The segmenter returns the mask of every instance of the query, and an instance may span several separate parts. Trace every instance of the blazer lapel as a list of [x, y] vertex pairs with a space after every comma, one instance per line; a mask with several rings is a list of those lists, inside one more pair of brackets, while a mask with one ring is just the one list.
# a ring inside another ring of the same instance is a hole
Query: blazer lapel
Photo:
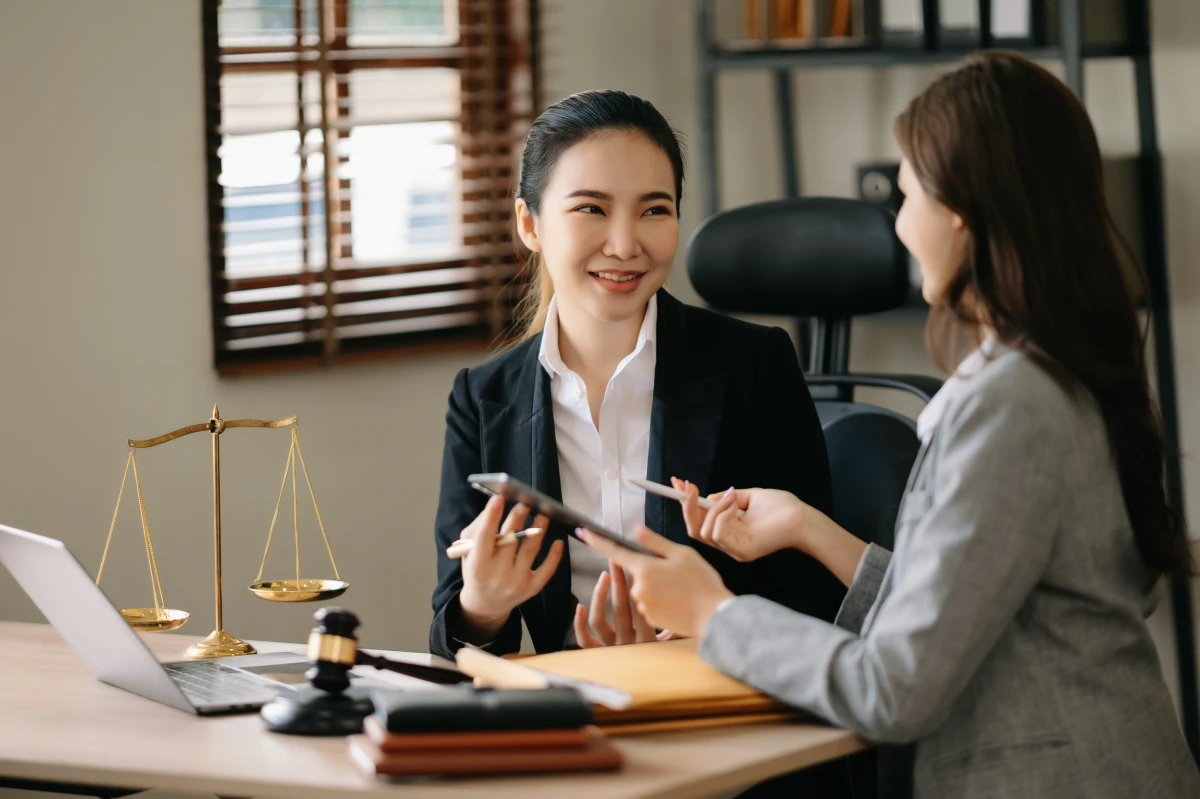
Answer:
[[537, 409], [529, 420], [529, 438], [532, 456], [531, 483], [537, 489], [557, 500], [562, 501], [561, 488], [549, 374], [539, 366], [535, 379], [534, 404]]
[[505, 409], [506, 418], [516, 429], [511, 439], [512, 449], [507, 468], [512, 475], [560, 501], [561, 491], [555, 440], [550, 376], [538, 361], [538, 349], [536, 340], [529, 350], [518, 377], [512, 402]]
[[[705, 490], [710, 477], [724, 400], [727, 375], [723, 372], [704, 374], [699, 363], [693, 365], [687, 339], [683, 304], [664, 291], [659, 291], [658, 298], [657, 344], [654, 395], [652, 404], [647, 479], [669, 486], [671, 476], [690, 481]], [[646, 524], [653, 530], [676, 541], [687, 541], [687, 535], [681, 513], [668, 513], [674, 501], [648, 493], [646, 499]]]
[[[515, 476], [558, 501], [562, 499], [555, 432], [550, 377], [538, 360], [539, 346], [531, 346], [522, 370], [513, 404], [509, 406], [508, 416], [516, 427], [514, 463], [527, 464], [527, 471]], [[538, 651], [559, 648], [566, 634], [567, 625], [574, 612], [574, 602], [570, 597], [571, 572], [568, 548], [564, 550], [560, 565], [540, 595], [523, 605], [523, 613]], [[553, 540], [566, 539], [569, 533], [562, 525], [552, 524], [548, 530], [535, 566], [543, 561]]]

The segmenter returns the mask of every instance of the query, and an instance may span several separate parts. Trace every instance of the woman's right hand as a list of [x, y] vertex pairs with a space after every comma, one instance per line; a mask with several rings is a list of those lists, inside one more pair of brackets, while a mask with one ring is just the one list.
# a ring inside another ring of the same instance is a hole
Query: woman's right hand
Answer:
[[[687, 494], [687, 499], [682, 501], [683, 513], [689, 536], [724, 552], [740, 562], [752, 561], [786, 548], [802, 549], [807, 516], [814, 511], [787, 491], [755, 488], [728, 491], [711, 495], [707, 498], [716, 503], [714, 507], [706, 510], [699, 507], [697, 487], [672, 477], [673, 487]], [[745, 514], [739, 518], [737, 512], [740, 508]]]
[[[505, 501], [500, 497], [492, 497], [479, 515], [459, 536], [464, 539], [475, 539], [475, 544], [462, 563], [463, 585], [459, 598], [461, 611], [475, 638], [487, 640], [500, 632], [514, 608], [541, 592], [557, 568], [563, 552], [564, 541], [555, 541], [541, 565], [534, 570], [533, 563], [542, 546], [543, 536], [522, 539], [517, 545], [495, 546], [497, 533], [517, 532], [522, 529], [531, 509], [522, 503], [515, 506], [500, 526]], [[548, 518], [539, 515], [532, 526], [548, 530]]]
[[[720, 550], [741, 562], [752, 561], [786, 548], [794, 548], [817, 560], [847, 586], [851, 584], [867, 545], [824, 514], [785, 491], [757, 488], [734, 490], [708, 496], [716, 504], [708, 510], [699, 508], [697, 488], [672, 477], [673, 485], [688, 496], [681, 503], [689, 536]], [[745, 511], [741, 519], [736, 515], [739, 508]]]

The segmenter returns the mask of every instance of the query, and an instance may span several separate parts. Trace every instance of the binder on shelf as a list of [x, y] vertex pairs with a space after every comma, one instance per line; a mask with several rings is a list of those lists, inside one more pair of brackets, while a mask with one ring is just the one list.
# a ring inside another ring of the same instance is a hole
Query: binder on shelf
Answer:
[[941, 49], [967, 49], [977, 47], [981, 44], [981, 10], [979, 0], [937, 0], [939, 21], [938, 42]]
[[[1082, 41], [1087, 46], [1127, 46], [1131, 43], [1130, 31], [1131, 27], [1128, 15], [1129, 8], [1126, 0], [1086, 0], [1082, 15]], [[1045, 33], [1045, 44], [1051, 46], [1061, 45], [1061, 0], [1040, 0], [1041, 12], [1040, 16]]]
[[774, 20], [773, 36], [774, 40], [783, 40], [810, 41], [813, 30], [812, 21], [812, 8], [814, 0], [772, 0], [770, 4], [774, 7], [773, 22]]
[[885, 48], [917, 49], [924, 45], [924, 17], [923, 0], [878, 0], [881, 4], [880, 13], [880, 39]]
[[742, 0], [744, 38], [727, 41], [724, 46], [730, 49], [766, 49], [770, 48], [797, 49], [812, 47], [815, 42], [814, 23], [816, 0]]
[[873, 23], [872, 5], [863, 0], [819, 0], [817, 11], [819, 34], [819, 45], [825, 47], [860, 47], [872, 44], [874, 39], [871, 33], [874, 28]]
[[1035, 0], [991, 0], [990, 21], [990, 31], [992, 43], [1001, 46], [1032, 46], [1039, 42], [1040, 37], [1036, 34], [1035, 25], [1038, 15], [1034, 10]]
[[732, 15], [725, 2], [717, 4], [715, 22], [722, 48], [727, 50], [806, 49], [817, 47], [856, 47], [867, 46], [875, 42], [878, 0], [742, 0], [740, 37], [722, 36], [720, 31], [730, 31]]

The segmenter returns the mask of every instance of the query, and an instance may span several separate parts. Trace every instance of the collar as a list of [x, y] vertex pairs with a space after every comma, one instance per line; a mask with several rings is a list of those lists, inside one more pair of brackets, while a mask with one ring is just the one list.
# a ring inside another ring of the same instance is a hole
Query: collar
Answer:
[[922, 442], [927, 444], [944, 415], [949, 404], [957, 398], [967, 393], [969, 380], [984, 368], [999, 352], [1001, 345], [995, 337], [991, 336], [983, 342], [961, 362], [952, 375], [920, 413], [917, 422], [917, 433]]
[[[557, 295], [553, 295], [547, 310], [546, 322], [543, 330], [538, 353], [538, 361], [552, 379], [571, 372], [562, 360], [559, 344], [559, 319], [557, 309]], [[647, 345], [655, 342], [657, 329], [658, 307], [656, 294], [649, 299], [634, 350], [622, 360], [618, 370], [645, 349]]]

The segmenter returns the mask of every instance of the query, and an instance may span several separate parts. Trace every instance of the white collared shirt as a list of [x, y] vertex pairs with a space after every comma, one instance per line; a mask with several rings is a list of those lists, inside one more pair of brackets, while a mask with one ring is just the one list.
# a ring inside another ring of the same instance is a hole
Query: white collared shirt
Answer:
[[[620, 361], [608, 383], [599, 414], [599, 430], [593, 422], [584, 379], [566, 367], [560, 355], [557, 298], [551, 298], [539, 352], [539, 362], [550, 376], [554, 423], [563, 504], [625, 537], [632, 538], [635, 525], [645, 522], [645, 492], [628, 481], [630, 477], [645, 478], [647, 473], [650, 425], [656, 361], [657, 298], [650, 298], [634, 350]], [[587, 607], [600, 574], [608, 568], [607, 558], [573, 537], [569, 540], [573, 595]]]

